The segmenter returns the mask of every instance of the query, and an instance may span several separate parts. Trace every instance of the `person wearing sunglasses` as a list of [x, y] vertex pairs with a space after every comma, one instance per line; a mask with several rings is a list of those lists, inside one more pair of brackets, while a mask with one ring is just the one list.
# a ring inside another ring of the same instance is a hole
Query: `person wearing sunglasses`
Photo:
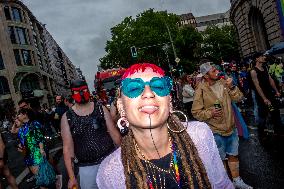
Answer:
[[121, 116], [117, 123], [121, 131], [128, 130], [127, 134], [123, 136], [121, 146], [101, 163], [97, 177], [97, 183], [99, 188], [104, 189], [128, 189], [137, 188], [141, 189], [168, 188], [234, 188], [227, 175], [221, 160], [210, 128], [204, 123], [195, 121], [182, 123], [176, 113], [181, 113], [178, 111], [173, 111], [171, 103], [171, 91], [173, 83], [171, 78], [165, 75], [165, 72], [159, 67], [153, 64], [147, 63], [133, 65], [127, 69], [122, 78], [121, 87], [121, 94], [116, 102]]

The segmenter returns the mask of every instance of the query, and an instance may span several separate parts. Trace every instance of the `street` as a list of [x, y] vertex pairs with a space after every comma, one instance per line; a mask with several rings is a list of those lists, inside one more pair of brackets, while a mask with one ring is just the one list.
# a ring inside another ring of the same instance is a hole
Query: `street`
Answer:
[[[240, 138], [239, 154], [240, 162], [240, 173], [242, 177], [246, 182], [252, 186], [257, 189], [280, 189], [284, 187], [284, 161], [283, 163], [284, 154], [281, 150], [281, 146], [284, 142], [284, 138], [282, 137], [275, 138], [270, 140], [268, 144], [263, 147], [260, 143], [258, 139], [257, 132], [257, 127], [249, 126], [250, 136], [251, 137], [247, 140]], [[9, 155], [9, 165], [13, 173], [17, 178], [17, 182], [20, 183], [19, 186], [20, 189], [30, 189], [34, 187], [34, 182], [29, 183], [25, 182], [28, 172], [24, 164], [22, 155], [18, 152], [17, 152], [14, 144], [15, 140], [8, 143]], [[52, 149], [50, 150], [50, 154], [53, 159], [56, 153], [56, 156], [60, 155], [59, 159], [59, 163], [57, 165], [59, 171], [65, 174], [63, 158], [62, 157], [61, 140], [53, 141]], [[252, 120], [252, 115], [246, 119], [249, 125]], [[67, 182], [65, 178], [65, 184]], [[282, 118], [284, 117], [282, 114]]]
[[[280, 151], [280, 145], [275, 142], [282, 142], [283, 145], [283, 139], [274, 140], [274, 144], [271, 143], [267, 148], [261, 146], [257, 136], [257, 130], [250, 129], [250, 136], [249, 140], [240, 139], [239, 153], [240, 163], [240, 174], [245, 181], [249, 184], [255, 188], [260, 189], [280, 189], [284, 187], [284, 173], [283, 152]], [[272, 145], [275, 145], [274, 148]]]

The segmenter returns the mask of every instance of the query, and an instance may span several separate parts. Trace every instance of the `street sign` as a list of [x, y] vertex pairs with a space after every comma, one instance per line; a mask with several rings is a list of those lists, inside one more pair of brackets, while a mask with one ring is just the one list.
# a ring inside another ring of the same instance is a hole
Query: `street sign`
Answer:
[[131, 50], [131, 54], [132, 58], [137, 58], [137, 51], [135, 46], [133, 46], [129, 49]]
[[176, 56], [175, 62], [178, 63], [180, 62], [180, 59], [177, 57]]

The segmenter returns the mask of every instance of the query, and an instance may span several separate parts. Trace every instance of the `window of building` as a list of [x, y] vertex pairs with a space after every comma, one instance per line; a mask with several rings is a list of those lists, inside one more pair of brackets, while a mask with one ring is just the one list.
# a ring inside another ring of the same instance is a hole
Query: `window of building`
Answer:
[[14, 21], [21, 22], [22, 20], [20, 9], [13, 7], [12, 9], [12, 13], [13, 19]]
[[22, 65], [21, 62], [20, 53], [18, 49], [14, 49], [14, 53], [15, 61], [17, 65], [17, 66], [21, 66]]
[[30, 51], [26, 50], [22, 50], [22, 57], [24, 65], [32, 65], [31, 56]]
[[5, 68], [4, 63], [1, 52], [0, 53], [0, 70], [6, 69]]
[[0, 95], [10, 94], [9, 85], [8, 86], [8, 81], [5, 77], [1, 76], [0, 77]]
[[19, 44], [27, 44], [26, 32], [24, 28], [16, 27], [15, 30], [16, 28], [17, 37], [18, 35]]
[[23, 92], [28, 91], [32, 91], [38, 89], [40, 89], [40, 85], [38, 81], [38, 77], [36, 75], [30, 74], [32, 75], [29, 75], [23, 78], [23, 79], [20, 86], [20, 91]]
[[5, 16], [7, 20], [11, 20], [11, 18], [10, 11], [8, 6], [5, 6], [4, 9]]
[[11, 43], [16, 44], [17, 43], [16, 40], [14, 29], [13, 27], [9, 26], [8, 28], [9, 32], [9, 36], [10, 36]]

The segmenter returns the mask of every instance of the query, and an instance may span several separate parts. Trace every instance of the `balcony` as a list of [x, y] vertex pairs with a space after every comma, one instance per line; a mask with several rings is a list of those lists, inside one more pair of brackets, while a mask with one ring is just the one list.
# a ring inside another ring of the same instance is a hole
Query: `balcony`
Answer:
[[44, 95], [44, 91], [43, 90], [35, 89], [37, 90], [33, 90], [34, 97], [43, 97]]
[[16, 68], [16, 72], [37, 72], [38, 70], [37, 66], [17, 66]]
[[0, 100], [4, 100], [11, 99], [11, 97], [12, 99], [11, 94], [7, 94], [3, 95], [0, 95]]
[[24, 99], [25, 98], [32, 98], [37, 97], [39, 98], [44, 96], [44, 91], [40, 89], [37, 89], [33, 90], [29, 90], [21, 91], [21, 93]]

